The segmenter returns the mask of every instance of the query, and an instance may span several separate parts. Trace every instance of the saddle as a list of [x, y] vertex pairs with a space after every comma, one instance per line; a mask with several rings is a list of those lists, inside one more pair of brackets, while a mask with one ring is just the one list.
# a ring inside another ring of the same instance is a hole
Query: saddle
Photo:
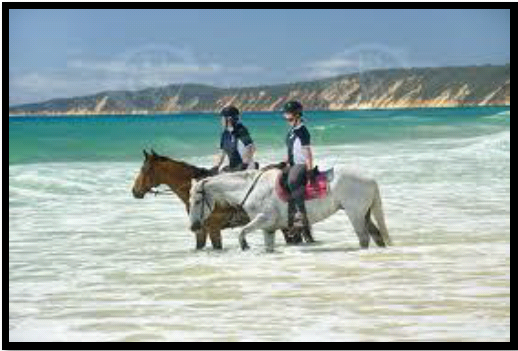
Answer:
[[[329, 190], [329, 184], [332, 180], [334, 175], [334, 167], [322, 172], [318, 171], [315, 177], [315, 181], [316, 182], [312, 183], [308, 180], [305, 186], [305, 192], [304, 196], [306, 201], [319, 198], [325, 198]], [[282, 201], [287, 202], [289, 198], [290, 193], [287, 187], [287, 175], [284, 171], [277, 177], [275, 188], [277, 195]]]

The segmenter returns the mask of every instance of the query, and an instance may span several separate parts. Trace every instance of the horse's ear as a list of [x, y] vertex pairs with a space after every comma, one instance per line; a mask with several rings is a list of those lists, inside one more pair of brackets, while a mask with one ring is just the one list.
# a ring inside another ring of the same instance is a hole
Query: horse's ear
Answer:
[[143, 153], [146, 160], [147, 159], [149, 155], [148, 154], [145, 149], [143, 149]]
[[156, 152], [152, 149], [151, 150], [152, 155], [156, 157], [157, 156], [158, 156]]

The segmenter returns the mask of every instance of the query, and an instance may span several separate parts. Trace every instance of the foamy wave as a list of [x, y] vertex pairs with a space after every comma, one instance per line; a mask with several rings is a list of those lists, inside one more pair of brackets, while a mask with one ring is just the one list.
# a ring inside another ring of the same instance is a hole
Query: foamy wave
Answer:
[[498, 120], [500, 119], [505, 120], [509, 119], [510, 115], [510, 110], [506, 110], [508, 111], [502, 111], [498, 113], [492, 115], [481, 117], [485, 119]]
[[492, 157], [496, 154], [510, 157], [510, 131], [502, 131], [494, 134], [478, 137], [468, 139], [469, 145], [462, 147], [457, 148], [456, 151], [460, 153], [466, 153], [474, 155], [478, 157]]
[[129, 192], [134, 179], [141, 165], [137, 164], [110, 163], [104, 162], [101, 163], [67, 163], [18, 165], [9, 167], [9, 189], [13, 196], [21, 196], [27, 198], [54, 198], [62, 196], [94, 196], [100, 194], [112, 194], [122, 187]]

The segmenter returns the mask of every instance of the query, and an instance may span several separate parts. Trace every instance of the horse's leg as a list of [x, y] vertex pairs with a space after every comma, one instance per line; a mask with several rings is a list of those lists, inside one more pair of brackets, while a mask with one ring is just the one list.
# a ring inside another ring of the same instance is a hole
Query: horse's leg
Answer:
[[241, 231], [239, 237], [239, 242], [242, 250], [250, 249], [246, 241], [246, 234], [257, 229], [261, 229], [268, 226], [271, 221], [271, 217], [265, 213], [260, 213], [245, 226]]
[[275, 235], [275, 230], [263, 230], [264, 234], [264, 238], [266, 250], [268, 252], [272, 252], [274, 251]]
[[359, 239], [361, 249], [362, 248], [368, 248], [370, 237], [368, 232], [366, 223], [364, 215], [359, 214], [357, 209], [347, 205], [346, 203], [342, 203], [342, 207], [346, 212], [353, 227]]
[[377, 223], [381, 237], [382, 237], [386, 245], [392, 245], [392, 243], [388, 233], [388, 230], [385, 223], [384, 217], [379, 189], [376, 183], [376, 187], [374, 197], [371, 207], [372, 213]]
[[381, 247], [385, 247], [386, 246], [382, 236], [381, 235], [380, 231], [378, 229], [374, 224], [371, 219], [371, 210], [369, 209], [366, 214], [365, 217], [366, 229], [376, 244]]
[[196, 237], [196, 248], [197, 250], [202, 249], [205, 247], [207, 235], [208, 235], [206, 228], [202, 228], [195, 233]]
[[213, 249], [220, 250], [222, 249], [221, 236], [221, 232], [220, 230], [212, 229], [209, 231], [209, 235], [212, 245]]
[[364, 218], [359, 217], [355, 217], [351, 219], [352, 224], [357, 235], [359, 239], [360, 247], [363, 248], [368, 248], [370, 239], [369, 233], [368, 233], [366, 225]]

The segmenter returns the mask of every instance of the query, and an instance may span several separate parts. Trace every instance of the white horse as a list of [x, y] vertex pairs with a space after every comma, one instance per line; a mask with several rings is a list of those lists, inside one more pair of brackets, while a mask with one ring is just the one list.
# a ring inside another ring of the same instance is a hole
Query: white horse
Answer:
[[[242, 250], [247, 249], [246, 234], [257, 229], [263, 229], [266, 251], [273, 251], [275, 230], [287, 227], [288, 217], [288, 208], [287, 203], [280, 199], [275, 191], [276, 183], [281, 171], [277, 169], [271, 169], [266, 171], [254, 170], [222, 174], [201, 180], [192, 184], [190, 192], [190, 209], [189, 214], [191, 230], [196, 231], [210, 214], [217, 203], [235, 205], [241, 205], [251, 220], [240, 232], [239, 240]], [[361, 248], [368, 248], [370, 236], [379, 247], [392, 244], [385, 223], [378, 186], [375, 180], [348, 173], [344, 168], [337, 166], [334, 170], [334, 176], [329, 184], [327, 196], [323, 198], [306, 201], [306, 208], [308, 219], [311, 224], [321, 221], [341, 209], [345, 211], [358, 237]], [[377, 223], [377, 228], [371, 220], [371, 211]]]

